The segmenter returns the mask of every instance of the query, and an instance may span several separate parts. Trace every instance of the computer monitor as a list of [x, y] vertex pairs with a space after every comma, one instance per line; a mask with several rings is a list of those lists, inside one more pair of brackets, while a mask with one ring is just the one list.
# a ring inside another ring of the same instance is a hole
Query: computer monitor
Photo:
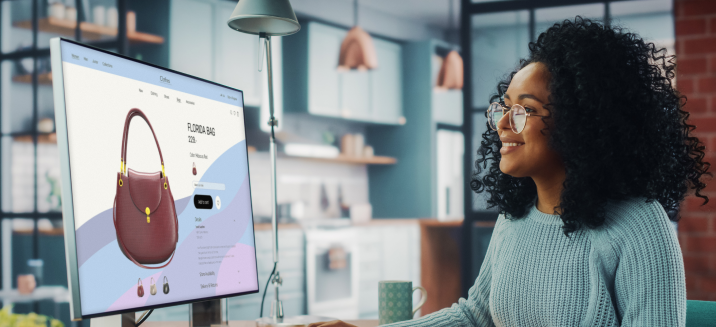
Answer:
[[51, 39], [51, 56], [57, 137], [62, 180], [62, 203], [69, 288], [71, 292], [71, 316], [73, 320], [90, 318], [259, 292], [242, 91], [61, 38]]

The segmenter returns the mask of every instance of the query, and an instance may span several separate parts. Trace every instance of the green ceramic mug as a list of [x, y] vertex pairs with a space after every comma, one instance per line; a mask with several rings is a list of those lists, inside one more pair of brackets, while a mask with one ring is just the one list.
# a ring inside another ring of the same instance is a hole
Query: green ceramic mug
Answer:
[[[415, 312], [423, 306], [427, 299], [427, 291], [421, 286], [412, 287], [412, 281], [379, 281], [379, 323], [380, 325], [403, 321], [412, 319]], [[420, 301], [417, 306], [413, 309], [412, 299], [412, 295], [415, 289], [420, 289], [422, 294]]]

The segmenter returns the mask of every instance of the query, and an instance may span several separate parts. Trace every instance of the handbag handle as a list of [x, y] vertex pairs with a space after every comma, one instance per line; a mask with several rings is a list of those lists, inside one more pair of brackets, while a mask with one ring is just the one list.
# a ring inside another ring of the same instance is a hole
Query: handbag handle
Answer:
[[162, 178], [166, 176], [164, 166], [163, 158], [160, 146], [158, 140], [151, 124], [145, 114], [141, 110], [137, 108], [132, 108], [128, 113], [125, 122], [122, 142], [121, 155], [121, 163], [120, 172], [126, 175], [127, 163], [127, 143], [129, 127], [131, 121], [135, 116], [139, 116], [146, 122], [150, 129], [153, 135], [159, 154], [161, 162], [162, 172]]
[[140, 277], [138, 280], [138, 285], [141, 286], [142, 285], [142, 281]]
[[153, 279], [153, 276], [150, 281], [150, 285], [154, 285], [155, 283]]
[[167, 284], [168, 284], [168, 280], [166, 276], [164, 276], [164, 283]]

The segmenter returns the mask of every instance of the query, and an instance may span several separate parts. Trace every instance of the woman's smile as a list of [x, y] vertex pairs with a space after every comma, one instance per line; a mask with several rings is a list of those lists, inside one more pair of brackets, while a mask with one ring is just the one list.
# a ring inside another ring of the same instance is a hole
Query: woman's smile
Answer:
[[515, 151], [521, 148], [524, 144], [525, 143], [503, 143], [501, 148], [500, 149], [500, 153], [504, 155]]

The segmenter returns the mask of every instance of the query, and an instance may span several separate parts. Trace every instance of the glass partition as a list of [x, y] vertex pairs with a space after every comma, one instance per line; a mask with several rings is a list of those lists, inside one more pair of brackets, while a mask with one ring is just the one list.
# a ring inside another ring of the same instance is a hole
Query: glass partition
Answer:
[[[48, 0], [37, 2], [37, 12], [38, 26], [37, 43], [38, 49], [45, 49], [49, 48], [49, 39], [56, 37], [63, 37], [71, 39], [75, 39], [76, 30], [78, 18], [77, 10], [75, 0]], [[32, 21], [29, 20], [25, 24], [32, 30]]]
[[33, 88], [32, 83], [35, 64], [33, 57], [13, 59], [4, 60], [0, 67], [0, 112], [1, 122], [0, 131], [4, 134], [13, 134], [28, 133], [32, 131], [33, 106]]
[[675, 41], [674, 28], [673, 5], [671, 0], [642, 0], [638, 1], [627, 1], [610, 3], [611, 24], [617, 26], [624, 27], [630, 32], [638, 34], [649, 42], [654, 42], [657, 48], [666, 48], [668, 54], [675, 55], [674, 43]]
[[586, 18], [603, 21], [605, 10], [605, 5], [602, 3], [594, 3], [592, 4], [556, 7], [543, 8], [535, 10], [535, 19], [534, 40], [543, 32], [556, 23], [561, 22], [566, 19], [573, 20], [578, 15]]
[[2, 195], [2, 211], [9, 213], [28, 213], [34, 211], [35, 186], [34, 170], [35, 162], [34, 152], [35, 148], [31, 135], [17, 135], [15, 136], [3, 136], [1, 145], [2, 149], [2, 153], [0, 165], [2, 177], [0, 182], [3, 190]]
[[2, 53], [8, 53], [18, 51], [31, 50], [33, 45], [32, 32], [32, 0], [21, 0], [17, 1], [1, 1], [0, 4], [2, 7], [2, 17], [0, 17], [0, 32], [0, 41], [2, 49]]
[[496, 90], [497, 82], [512, 71], [519, 63], [519, 59], [526, 57], [528, 52], [529, 32], [529, 11], [525, 10], [473, 15], [471, 20], [472, 86], [472, 107], [486, 109], [489, 104], [489, 98]]

